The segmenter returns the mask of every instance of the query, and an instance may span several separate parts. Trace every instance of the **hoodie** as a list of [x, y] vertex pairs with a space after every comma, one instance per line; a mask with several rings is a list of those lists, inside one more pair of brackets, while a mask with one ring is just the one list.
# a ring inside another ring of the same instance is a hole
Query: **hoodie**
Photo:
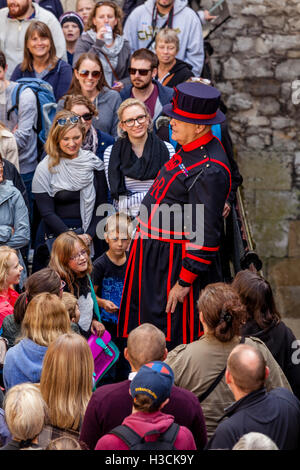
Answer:
[[47, 350], [47, 346], [42, 346], [37, 344], [28, 338], [24, 338], [17, 344], [8, 350], [6, 354], [3, 370], [3, 376], [5, 388], [7, 390], [15, 385], [26, 382], [36, 383], [40, 382], [40, 378], [42, 369], [42, 365], [45, 354]]
[[[160, 411], [152, 413], [137, 412], [126, 417], [122, 423], [124, 425], [129, 427], [142, 437], [147, 433], [154, 430], [158, 431], [158, 435], [153, 435], [146, 438], [146, 441], [156, 441], [157, 437], [168, 429], [174, 421], [174, 417], [163, 413]], [[122, 439], [112, 434], [107, 434], [98, 440], [95, 450], [129, 450], [129, 448]], [[176, 450], [196, 450], [195, 442], [192, 434], [190, 430], [181, 425], [175, 441], [174, 446]]]
[[[174, 11], [172, 24], [172, 28], [177, 30], [180, 44], [179, 51], [177, 55], [178, 58], [192, 65], [194, 74], [200, 77], [204, 61], [204, 52], [202, 30], [201, 21], [195, 12], [189, 7], [187, 0], [174, 0]], [[152, 18], [153, 11], [156, 0], [146, 0], [146, 2], [133, 10], [127, 18], [124, 28], [124, 37], [129, 41], [132, 53], [138, 49], [147, 47], [153, 37]], [[168, 15], [163, 16], [157, 15], [156, 31], [160, 30], [168, 18]], [[149, 48], [154, 51], [155, 40]]]

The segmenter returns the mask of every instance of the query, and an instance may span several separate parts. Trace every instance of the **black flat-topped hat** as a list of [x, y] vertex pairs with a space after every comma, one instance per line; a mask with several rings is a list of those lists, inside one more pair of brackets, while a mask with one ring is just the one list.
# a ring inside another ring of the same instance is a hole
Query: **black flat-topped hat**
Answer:
[[224, 114], [219, 109], [220, 98], [221, 94], [216, 88], [201, 83], [191, 82], [183, 83], [174, 88], [172, 103], [164, 106], [163, 111], [166, 115], [178, 120], [194, 124], [212, 125], [221, 123], [226, 119]]

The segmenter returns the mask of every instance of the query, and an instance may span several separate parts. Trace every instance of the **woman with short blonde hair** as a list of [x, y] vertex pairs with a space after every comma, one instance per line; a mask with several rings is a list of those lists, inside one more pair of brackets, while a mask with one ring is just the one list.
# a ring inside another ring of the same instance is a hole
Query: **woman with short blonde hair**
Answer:
[[50, 343], [56, 339], [59, 335], [70, 332], [70, 318], [64, 305], [56, 294], [42, 293], [34, 297], [30, 302], [27, 308], [22, 324], [21, 335], [17, 344], [9, 349], [6, 354], [3, 370], [3, 376], [5, 388], [8, 389], [19, 383], [29, 382], [38, 383], [40, 378], [44, 356]]
[[133, 217], [138, 214], [140, 205], [144, 197], [147, 193], [161, 168], [175, 152], [172, 145], [159, 139], [153, 131], [152, 121], [149, 111], [143, 102], [133, 98], [128, 98], [122, 102], [118, 110], [118, 119], [119, 117], [118, 129], [119, 139], [111, 146], [106, 149], [104, 153], [104, 164], [107, 183], [111, 193], [115, 207], [118, 212], [124, 212]]
[[12, 441], [7, 443], [1, 450], [19, 450], [23, 448], [28, 448], [33, 449], [38, 447], [38, 436], [44, 427], [48, 414], [47, 406], [37, 386], [30, 383], [23, 383], [13, 387], [6, 393], [4, 402], [5, 420], [12, 436]]
[[41, 393], [48, 406], [49, 412], [50, 424], [61, 429], [70, 429], [78, 432], [83, 419], [87, 405], [92, 395], [94, 364], [93, 357], [89, 345], [83, 337], [74, 333], [61, 335], [50, 345], [45, 356], [43, 366], [41, 377], [40, 386]]

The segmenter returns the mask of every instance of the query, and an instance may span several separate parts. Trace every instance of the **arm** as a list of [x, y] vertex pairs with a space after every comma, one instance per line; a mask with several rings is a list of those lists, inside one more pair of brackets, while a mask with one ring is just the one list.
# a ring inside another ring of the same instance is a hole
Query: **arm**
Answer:
[[18, 148], [19, 152], [26, 149], [33, 130], [36, 126], [37, 116], [37, 109], [36, 98], [33, 92], [27, 87], [20, 95], [19, 108], [18, 113], [17, 124], [17, 128], [14, 133]]
[[61, 219], [61, 218], [56, 215], [55, 210], [54, 199], [46, 193], [35, 193], [35, 197], [37, 206], [41, 216], [46, 225], [50, 228], [51, 232], [56, 236], [68, 230], [67, 226]]
[[87, 234], [92, 238], [94, 238], [96, 231], [96, 227], [98, 223], [101, 219], [100, 217], [96, 215], [97, 210], [100, 205], [107, 203], [107, 185], [104, 170], [95, 171], [94, 177], [94, 181], [96, 192], [96, 198], [94, 207], [93, 216], [89, 227], [87, 230]]
[[19, 172], [19, 160], [18, 149], [15, 137], [12, 133], [9, 133], [5, 130], [0, 133], [0, 150], [1, 154], [6, 161], [6, 165], [9, 162], [13, 165], [15, 169]]
[[197, 76], [201, 76], [201, 74], [204, 62], [204, 46], [201, 23], [197, 17], [196, 12], [190, 12], [193, 14], [190, 20], [189, 27], [189, 34], [188, 45], [185, 52], [184, 59], [183, 59], [193, 67], [193, 72]]
[[13, 224], [14, 232], [8, 243], [9, 246], [16, 249], [20, 249], [28, 244], [30, 240], [30, 225], [28, 211], [24, 200], [20, 192], [16, 190], [16, 194], [14, 197], [14, 219]]

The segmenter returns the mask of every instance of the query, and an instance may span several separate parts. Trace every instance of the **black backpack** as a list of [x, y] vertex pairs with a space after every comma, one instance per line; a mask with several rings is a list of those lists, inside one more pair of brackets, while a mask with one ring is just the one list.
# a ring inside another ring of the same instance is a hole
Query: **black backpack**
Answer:
[[[112, 430], [109, 434], [114, 434], [125, 442], [128, 446], [130, 450], [175, 450], [174, 443], [176, 439], [179, 429], [179, 424], [173, 423], [164, 433], [160, 433], [155, 430], [148, 432], [142, 437], [126, 425], [122, 425], [118, 426]], [[155, 434], [159, 434], [157, 441], [146, 442], [145, 439], [146, 436], [154, 435]]]

